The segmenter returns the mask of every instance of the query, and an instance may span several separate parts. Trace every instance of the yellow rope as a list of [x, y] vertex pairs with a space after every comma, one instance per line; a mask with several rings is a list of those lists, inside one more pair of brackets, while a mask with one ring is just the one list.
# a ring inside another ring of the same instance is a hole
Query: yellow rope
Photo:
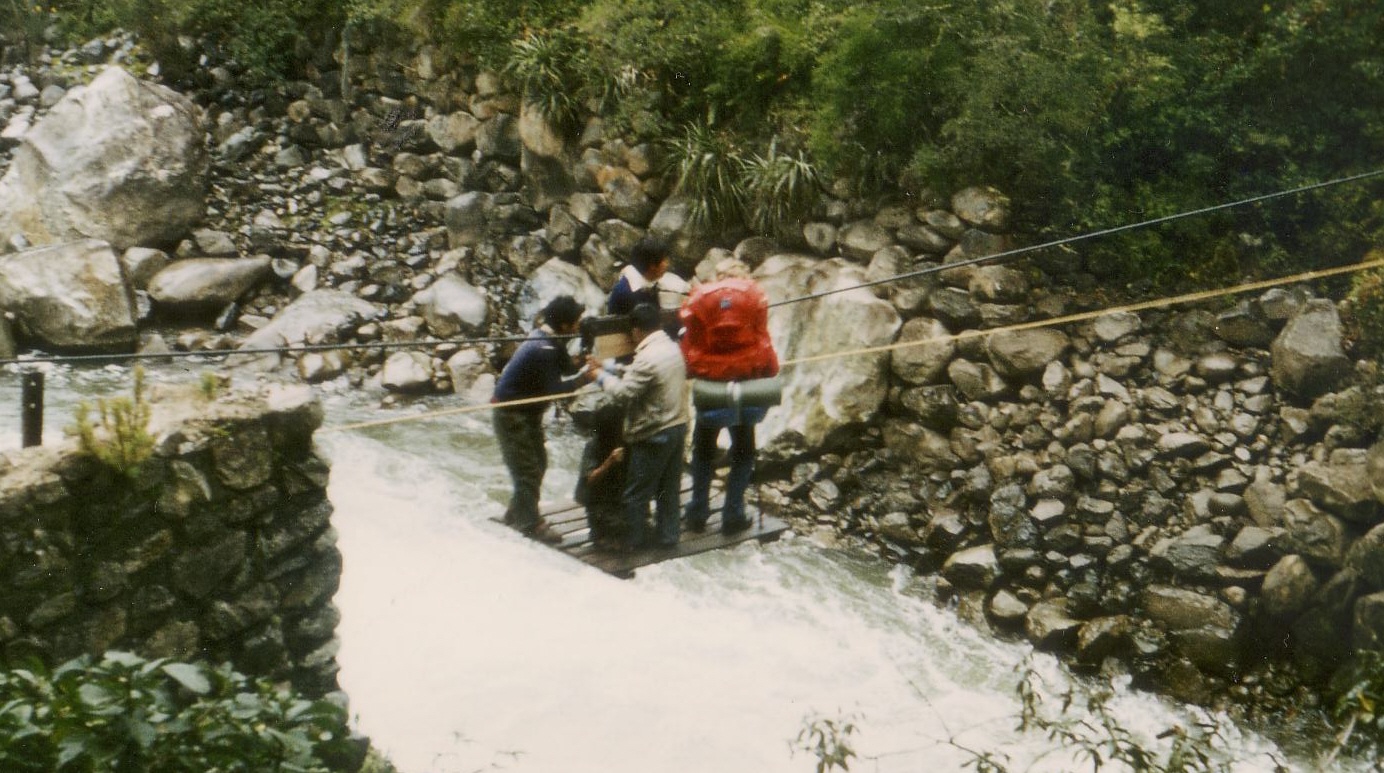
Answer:
[[[959, 340], [1084, 321], [1115, 313], [1141, 311], [1194, 302], [1335, 276], [1384, 266], [1384, 257], [1351, 265], [1305, 272], [1285, 277], [1251, 282], [1225, 288], [1197, 292], [1042, 320], [1032, 321], [983, 330], [967, 330], [959, 333], [810, 356], [784, 361], [781, 367], [789, 367], [844, 357], [887, 352], [908, 347]], [[572, 397], [572, 392], [504, 402], [480, 404], [411, 415], [322, 428], [321, 433], [338, 432], [482, 411], [563, 400]]]

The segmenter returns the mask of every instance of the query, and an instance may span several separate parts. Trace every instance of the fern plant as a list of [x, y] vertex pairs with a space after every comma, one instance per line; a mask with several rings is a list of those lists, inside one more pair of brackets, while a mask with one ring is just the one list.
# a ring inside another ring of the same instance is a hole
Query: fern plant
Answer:
[[81, 449], [112, 469], [129, 478], [137, 477], [141, 466], [153, 453], [154, 441], [148, 430], [151, 408], [144, 395], [144, 370], [136, 365], [133, 372], [134, 381], [132, 397], [100, 398], [96, 403], [97, 422], [93, 422], [91, 415], [92, 405], [84, 401], [76, 408], [75, 429]]

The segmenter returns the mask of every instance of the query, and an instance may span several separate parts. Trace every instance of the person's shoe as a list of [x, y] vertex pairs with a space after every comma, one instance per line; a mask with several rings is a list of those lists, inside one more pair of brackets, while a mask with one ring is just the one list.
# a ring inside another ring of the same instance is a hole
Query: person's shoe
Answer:
[[707, 524], [705, 519], [701, 519], [685, 518], [683, 522], [683, 527], [687, 532], [700, 533], [705, 532]]
[[742, 518], [734, 521], [723, 521], [721, 528], [721, 534], [726, 535], [734, 535], [749, 529], [752, 525], [751, 520]]
[[562, 535], [555, 531], [550, 525], [542, 520], [527, 533], [527, 536], [550, 545], [560, 544], [563, 540]]

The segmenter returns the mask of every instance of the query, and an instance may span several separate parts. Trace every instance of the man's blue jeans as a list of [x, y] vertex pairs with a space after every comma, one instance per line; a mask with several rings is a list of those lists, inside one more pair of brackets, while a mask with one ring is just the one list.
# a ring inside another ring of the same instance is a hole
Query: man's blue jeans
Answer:
[[646, 544], [645, 523], [649, 516], [650, 502], [656, 501], [656, 533], [653, 542], [661, 546], [672, 546], [678, 543], [680, 532], [680, 487], [684, 446], [686, 435], [686, 424], [680, 424], [659, 432], [647, 439], [629, 445], [629, 463], [623, 499], [628, 527], [628, 540], [631, 547], [637, 548]]
[[693, 526], [703, 526], [709, 516], [709, 493], [718, 436], [723, 427], [730, 432], [730, 467], [726, 482], [725, 503], [722, 513], [722, 525], [736, 525], [745, 521], [744, 497], [753, 476], [755, 457], [755, 429], [751, 420], [728, 427], [715, 416], [708, 416], [708, 412], [699, 412], [694, 430], [690, 468], [692, 490], [686, 513], [687, 521]]

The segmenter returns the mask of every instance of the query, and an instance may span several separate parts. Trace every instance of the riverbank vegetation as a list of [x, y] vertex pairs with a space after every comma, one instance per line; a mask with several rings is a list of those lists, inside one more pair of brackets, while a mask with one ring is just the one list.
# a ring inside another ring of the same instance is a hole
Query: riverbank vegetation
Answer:
[[[4, 26], [36, 35], [46, 25], [75, 36], [119, 26], [136, 29], [169, 68], [196, 66], [196, 38], [237, 60], [245, 78], [264, 81], [301, 73], [310, 62], [330, 68], [347, 35], [431, 43], [455, 59], [506, 72], [557, 125], [575, 133], [585, 115], [596, 114], [631, 134], [677, 150], [695, 131], [721, 162], [700, 164], [706, 175], [731, 174], [730, 185], [686, 176], [684, 165], [671, 166], [712, 222], [719, 214], [764, 232], [775, 226], [737, 199], [765, 170], [736, 160], [774, 157], [779, 181], [809, 168], [848, 195], [918, 200], [977, 181], [994, 185], [1012, 196], [1019, 230], [1038, 238], [1081, 233], [1368, 170], [1384, 149], [1384, 7], [1369, 0], [1284, 0], [1260, 4], [1143, 0], [918, 4], [907, 0], [850, 3], [843, 0], [692, 0], [676, 4], [620, 0], [355, 0], [342, 4], [313, 0], [119, 0], [73, 0], [42, 8], [14, 5]], [[1384, 206], [1377, 182], [1291, 198], [1101, 240], [1088, 248], [1097, 271], [1135, 286], [1223, 281], [1235, 276], [1355, 261], [1384, 235]]]

